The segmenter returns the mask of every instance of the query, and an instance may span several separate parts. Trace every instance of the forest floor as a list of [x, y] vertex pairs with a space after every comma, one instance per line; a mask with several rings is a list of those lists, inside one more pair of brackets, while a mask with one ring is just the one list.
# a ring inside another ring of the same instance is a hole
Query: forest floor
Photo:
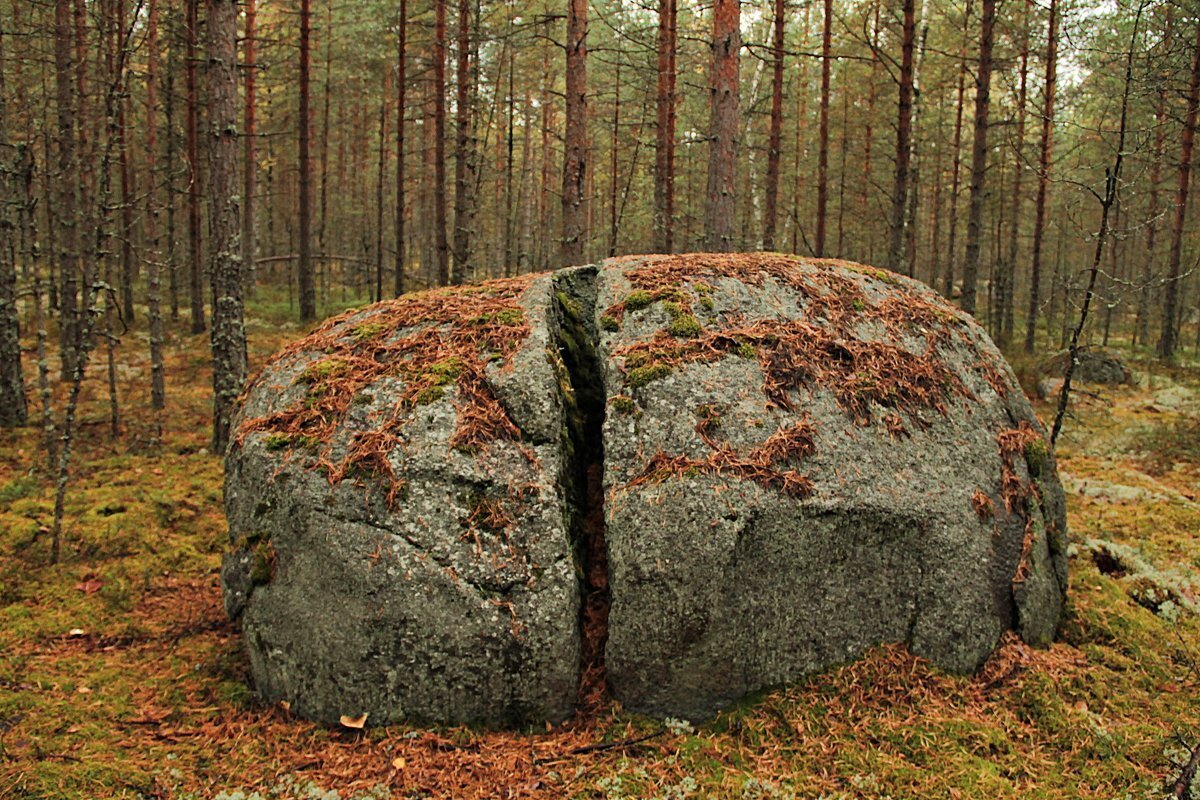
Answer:
[[[67, 498], [64, 559], [49, 564], [53, 493], [35, 427], [0, 436], [0, 798], [472, 798], [476, 797], [723, 798], [1162, 798], [1200, 732], [1200, 371], [1195, 365], [1168, 370], [1135, 360], [1136, 384], [1117, 388], [1086, 387], [1057, 450], [1067, 492], [1072, 546], [1070, 612], [1059, 643], [1039, 651], [1009, 639], [977, 676], [948, 676], [897, 648], [879, 648], [862, 661], [755, 699], [698, 727], [610, 710], [598, 718], [516, 733], [398, 726], [365, 732], [320, 727], [258, 703], [248, 687], [238, 633], [223, 613], [217, 568], [226, 543], [220, 459], [208, 452], [210, 387], [207, 337], [176, 335], [170, 341], [164, 443], [154, 449], [144, 331], [134, 331], [117, 352], [117, 375], [125, 417], [120, 439], [109, 439], [103, 351], [83, 392], [79, 457]], [[300, 332], [285, 321], [286, 307], [252, 306], [249, 333], [254, 364]]]

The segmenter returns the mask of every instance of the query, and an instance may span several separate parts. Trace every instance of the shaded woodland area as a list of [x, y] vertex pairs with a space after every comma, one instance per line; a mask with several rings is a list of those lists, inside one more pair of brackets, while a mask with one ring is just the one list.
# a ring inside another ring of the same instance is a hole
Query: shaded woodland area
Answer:
[[979, 316], [1002, 347], [1063, 347], [1091, 283], [1096, 314], [1084, 337], [1152, 348], [1164, 359], [1198, 344], [1196, 238], [1188, 207], [1200, 64], [1200, 30], [1195, 7], [1177, 2], [1090, 4], [1009, 0], [741, 4], [720, 0], [708, 8], [571, 1], [564, 4], [430, 0], [360, 3], [163, 0], [60, 0], [4, 4], [0, 125], [5, 191], [0, 300], [3, 305], [3, 420], [17, 424], [28, 417], [17, 366], [18, 325], [38, 332], [39, 364], [57, 348], [64, 378], [99, 353], [107, 357], [144, 318], [155, 359], [153, 407], [165, 407], [160, 348], [170, 330], [212, 331], [218, 448], [246, 369], [241, 327], [245, 297], [260, 291], [287, 301], [305, 323], [347, 302], [632, 253], [767, 249], [861, 261], [919, 277]]

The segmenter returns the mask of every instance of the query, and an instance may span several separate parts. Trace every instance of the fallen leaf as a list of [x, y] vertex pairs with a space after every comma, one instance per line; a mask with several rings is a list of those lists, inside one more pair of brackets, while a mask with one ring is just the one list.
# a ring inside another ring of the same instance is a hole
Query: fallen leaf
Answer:
[[344, 727], [354, 729], [362, 729], [364, 726], [369, 712], [365, 712], [357, 717], [352, 717], [348, 715], [341, 715], [340, 722]]
[[392, 765], [395, 769], [399, 770], [403, 770], [406, 766], [406, 759], [402, 757], [397, 757], [392, 760]]
[[102, 581], [95, 577], [89, 577], [75, 585], [75, 589], [89, 595], [98, 591], [103, 585]]

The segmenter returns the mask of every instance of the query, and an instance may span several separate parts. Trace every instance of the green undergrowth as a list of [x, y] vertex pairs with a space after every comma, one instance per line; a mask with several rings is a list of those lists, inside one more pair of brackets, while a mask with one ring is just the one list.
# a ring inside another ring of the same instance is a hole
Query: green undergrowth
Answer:
[[[53, 487], [41, 464], [36, 429], [0, 433], [0, 787], [0, 798], [252, 798], [364, 797], [723, 798], [1152, 798], [1175, 776], [1180, 744], [1200, 739], [1200, 620], [1190, 613], [1158, 614], [1139, 601], [1137, 583], [1099, 563], [1080, 544], [1089, 538], [1114, 542], [1191, 593], [1188, 575], [1200, 574], [1199, 456], [1176, 432], [1196, 423], [1189, 413], [1149, 409], [1160, 384], [1118, 388], [1077, 404], [1055, 457], [1074, 490], [1068, 500], [1072, 544], [1070, 610], [1057, 644], [1045, 651], [1009, 643], [978, 676], [948, 676], [894, 648], [879, 648], [862, 661], [749, 699], [703, 725], [610, 711], [597, 719], [510, 733], [400, 726], [361, 733], [312, 725], [260, 704], [246, 682], [247, 669], [236, 630], [224, 619], [217, 572], [227, 536], [221, 510], [222, 467], [207, 450], [210, 376], [195, 360], [207, 339], [175, 335], [169, 343], [167, 427], [160, 450], [151, 449], [145, 381], [131, 373], [121, 392], [128, 419], [120, 441], [106, 437], [104, 392], [98, 382], [85, 393], [78, 466], [67, 493], [63, 560], [49, 564]], [[251, 328], [254, 364], [297, 334]], [[1200, 392], [1200, 376], [1184, 370], [1171, 373], [1172, 385]], [[634, 397], [619, 396], [609, 404], [617, 414], [639, 413]], [[146, 369], [145, 358], [131, 347], [118, 354], [131, 367]], [[259, 542], [262, 579], [270, 580], [270, 543]], [[667, 375], [652, 360], [640, 366], [649, 381]], [[1169, 452], [1169, 463], [1159, 464], [1146, 453]]]

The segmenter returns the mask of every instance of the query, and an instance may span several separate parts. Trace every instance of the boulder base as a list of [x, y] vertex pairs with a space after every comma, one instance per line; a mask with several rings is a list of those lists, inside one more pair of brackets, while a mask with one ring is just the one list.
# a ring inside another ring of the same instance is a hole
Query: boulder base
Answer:
[[368, 713], [368, 724], [407, 719], [504, 725], [563, 718], [607, 686], [628, 710], [699, 719], [746, 695], [855, 658], [873, 645], [899, 642], [950, 671], [973, 671], [1009, 629], [1038, 645], [1053, 639], [1067, 587], [1063, 494], [1040, 426], [1002, 357], [978, 325], [918, 282], [859, 265], [778, 255], [699, 255], [626, 257], [543, 275], [411, 295], [339, 316], [276, 356], [248, 390], [227, 464], [227, 508], [234, 547], [223, 568], [227, 609], [242, 620], [254, 680], [266, 700], [287, 700], [296, 712], [327, 721]]

